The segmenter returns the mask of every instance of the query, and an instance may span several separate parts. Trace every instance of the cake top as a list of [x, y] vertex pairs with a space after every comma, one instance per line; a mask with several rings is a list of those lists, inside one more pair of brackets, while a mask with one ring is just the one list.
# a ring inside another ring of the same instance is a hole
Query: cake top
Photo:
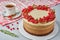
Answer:
[[43, 16], [48, 16], [48, 11], [40, 10], [35, 9], [31, 11], [31, 13], [30, 11], [28, 15], [31, 15], [34, 19], [38, 19], [39, 21], [39, 18], [43, 18]]
[[24, 18], [30, 22], [37, 24], [38, 23], [47, 23], [54, 20], [55, 18], [55, 11], [49, 7], [48, 7], [44, 5], [40, 5], [36, 6], [38, 5], [34, 5], [32, 6], [28, 6], [28, 8], [24, 8], [22, 11]]

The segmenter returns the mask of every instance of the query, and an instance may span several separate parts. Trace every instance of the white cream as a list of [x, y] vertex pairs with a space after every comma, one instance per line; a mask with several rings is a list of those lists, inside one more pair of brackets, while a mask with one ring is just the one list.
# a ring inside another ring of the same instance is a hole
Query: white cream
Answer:
[[35, 19], [43, 18], [43, 16], [48, 16], [48, 11], [43, 10], [39, 10], [35, 9], [33, 10], [29, 13], [27, 14], [30, 15]]

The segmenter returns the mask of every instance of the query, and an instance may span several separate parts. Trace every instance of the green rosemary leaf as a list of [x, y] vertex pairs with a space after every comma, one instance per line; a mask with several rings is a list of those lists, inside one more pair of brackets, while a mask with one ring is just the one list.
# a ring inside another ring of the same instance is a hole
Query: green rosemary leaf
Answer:
[[19, 37], [15, 34], [10, 32], [11, 31], [4, 30], [0, 30], [0, 31], [13, 37]]

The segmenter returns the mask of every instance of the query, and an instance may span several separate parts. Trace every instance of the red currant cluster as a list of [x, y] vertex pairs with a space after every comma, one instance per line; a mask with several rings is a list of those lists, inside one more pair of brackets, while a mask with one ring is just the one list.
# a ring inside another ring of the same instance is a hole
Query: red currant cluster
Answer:
[[[11, 30], [11, 31], [15, 30], [19, 30], [18, 26], [17, 28], [13, 27], [12, 28], [8, 25], [5, 27]], [[14, 24], [10, 24], [13, 26], [14, 26]], [[19, 24], [17, 21], [16, 24]]]
[[[55, 11], [51, 9], [49, 9], [51, 8], [44, 5], [43, 6], [39, 5], [35, 7], [33, 6], [28, 6], [28, 8], [24, 8], [22, 11], [24, 18], [28, 20], [30, 22], [37, 24], [38, 22], [42, 23], [46, 23], [51, 21], [55, 19]], [[42, 10], [49, 11], [48, 16], [45, 17], [44, 15], [44, 17], [39, 19], [40, 20], [35, 20], [32, 16], [28, 15], [29, 12], [33, 10], [33, 9]]]

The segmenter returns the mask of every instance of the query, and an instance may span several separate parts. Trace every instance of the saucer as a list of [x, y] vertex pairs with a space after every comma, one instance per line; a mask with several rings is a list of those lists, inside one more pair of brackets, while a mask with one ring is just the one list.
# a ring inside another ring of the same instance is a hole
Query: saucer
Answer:
[[53, 38], [55, 35], [56, 37], [56, 35], [58, 32], [58, 24], [56, 22], [55, 24], [53, 32], [48, 35], [44, 36], [35, 36], [30, 34], [24, 30], [23, 25], [23, 21], [21, 20], [19, 27], [19, 31], [23, 36], [32, 40], [47, 40]]
[[[21, 12], [17, 9], [16, 8], [16, 13], [14, 14], [17, 14], [13, 17], [11, 18], [13, 19], [14, 19], [20, 16], [21, 14]], [[5, 15], [6, 11], [2, 11], [4, 12], [2, 14], [5, 19], [11, 19], [9, 18], [7, 18], [9, 17]]]

